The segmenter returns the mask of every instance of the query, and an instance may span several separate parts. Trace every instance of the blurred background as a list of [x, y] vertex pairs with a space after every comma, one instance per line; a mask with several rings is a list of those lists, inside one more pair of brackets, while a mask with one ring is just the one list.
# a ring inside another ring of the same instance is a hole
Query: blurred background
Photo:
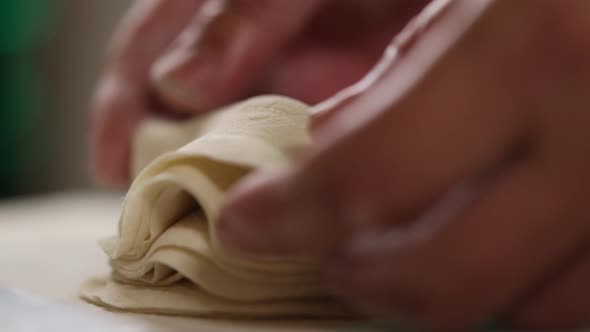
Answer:
[[61, 190], [74, 190], [92, 187], [92, 179], [89, 172], [87, 143], [88, 129], [87, 117], [89, 100], [102, 63], [102, 56], [112, 31], [132, 0], [1, 0], [0, 8], [0, 198]]

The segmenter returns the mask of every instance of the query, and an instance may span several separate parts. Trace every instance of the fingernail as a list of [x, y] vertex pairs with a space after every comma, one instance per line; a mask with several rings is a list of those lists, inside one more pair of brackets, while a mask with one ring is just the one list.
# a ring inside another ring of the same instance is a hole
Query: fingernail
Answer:
[[329, 262], [324, 268], [326, 274], [333, 280], [338, 280], [345, 284], [355, 284], [371, 282], [374, 278], [378, 278], [382, 275], [386, 275], [388, 267], [379, 263], [385, 261], [390, 261], [392, 253], [398, 248], [402, 248], [404, 241], [399, 239], [402, 235], [396, 232], [398, 234], [388, 234], [392, 231], [382, 231], [378, 229], [360, 231], [354, 234], [344, 243], [337, 247], [337, 252], [333, 253], [326, 261]]
[[355, 234], [351, 237], [343, 251], [343, 253], [348, 259], [361, 262], [366, 260], [371, 257], [375, 257], [384, 253], [392, 253], [399, 249], [403, 248], [412, 241], [412, 237], [406, 230], [402, 229], [391, 228], [387, 230], [375, 229], [371, 229], [360, 231]]
[[196, 108], [207, 109], [218, 107], [230, 87], [222, 87], [224, 79], [224, 74], [231, 65], [232, 55], [232, 50], [240, 45], [239, 41], [244, 39], [241, 35], [243, 31], [241, 27], [242, 16], [220, 2], [210, 1], [205, 6], [196, 20], [186, 28], [174, 44], [172, 49], [159, 59], [152, 69], [152, 80], [158, 91], [166, 101], [176, 104], [182, 108], [192, 110]]
[[211, 108], [211, 103], [212, 87], [216, 78], [216, 74], [219, 69], [219, 65], [217, 57], [207, 52], [203, 52], [178, 48], [170, 52], [160, 59], [152, 68], [152, 81], [157, 94], [162, 98], [164, 102], [168, 103], [182, 111], [186, 110], [190, 111]]

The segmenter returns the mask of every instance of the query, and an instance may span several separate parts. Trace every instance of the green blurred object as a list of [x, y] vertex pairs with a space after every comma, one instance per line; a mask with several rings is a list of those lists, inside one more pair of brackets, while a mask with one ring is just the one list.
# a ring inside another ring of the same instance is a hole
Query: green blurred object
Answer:
[[5, 156], [0, 164], [0, 196], [23, 194], [27, 186], [23, 183], [31, 179], [31, 174], [42, 171], [42, 166], [49, 143], [44, 136], [43, 119], [46, 115], [43, 111], [43, 101], [47, 99], [43, 97], [42, 78], [32, 65], [32, 60], [20, 58], [11, 60], [8, 66], [2, 66], [0, 81], [0, 101], [2, 112], [0, 112], [0, 154]]
[[15, 52], [20, 53], [26, 50], [37, 47], [45, 41], [50, 35], [53, 21], [59, 1], [51, 0], [0, 0], [0, 53], [11, 53]]
[[51, 36], [56, 10], [60, 1], [34, 0], [0, 0], [0, 155], [2, 159], [0, 166], [0, 197], [23, 194], [34, 187], [32, 178], [46, 175], [44, 165], [47, 161], [46, 152], [51, 150], [45, 132], [48, 106], [45, 81], [39, 68], [39, 52]]

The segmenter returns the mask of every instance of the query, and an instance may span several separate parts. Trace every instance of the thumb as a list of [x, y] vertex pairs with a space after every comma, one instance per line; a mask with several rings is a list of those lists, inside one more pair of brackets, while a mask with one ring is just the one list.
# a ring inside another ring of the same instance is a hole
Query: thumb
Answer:
[[213, 108], [247, 95], [252, 88], [265, 72], [265, 68], [269, 67], [286, 42], [303, 28], [307, 20], [325, 0], [306, 0], [296, 1], [284, 0], [262, 1], [241, 1], [209, 0], [168, 51], [152, 66], [152, 81], [154, 90], [165, 103], [177, 110], [191, 112]]

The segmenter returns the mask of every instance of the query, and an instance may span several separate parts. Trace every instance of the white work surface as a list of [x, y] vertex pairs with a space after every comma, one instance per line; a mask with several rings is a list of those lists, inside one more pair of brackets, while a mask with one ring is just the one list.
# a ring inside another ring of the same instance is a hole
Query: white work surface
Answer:
[[0, 288], [16, 288], [52, 301], [64, 303], [81, 311], [110, 321], [117, 325], [134, 326], [133, 331], [150, 332], [175, 332], [192, 331], [223, 332], [227, 331], [238, 332], [268, 331], [303, 332], [352, 331], [350, 324], [319, 322], [310, 322], [222, 320], [157, 316], [109, 312], [86, 303], [78, 298], [78, 288], [89, 277], [107, 274], [109, 269], [106, 258], [97, 245], [97, 240], [115, 234], [121, 199], [120, 195], [92, 193], [70, 193], [17, 200], [0, 201]]

